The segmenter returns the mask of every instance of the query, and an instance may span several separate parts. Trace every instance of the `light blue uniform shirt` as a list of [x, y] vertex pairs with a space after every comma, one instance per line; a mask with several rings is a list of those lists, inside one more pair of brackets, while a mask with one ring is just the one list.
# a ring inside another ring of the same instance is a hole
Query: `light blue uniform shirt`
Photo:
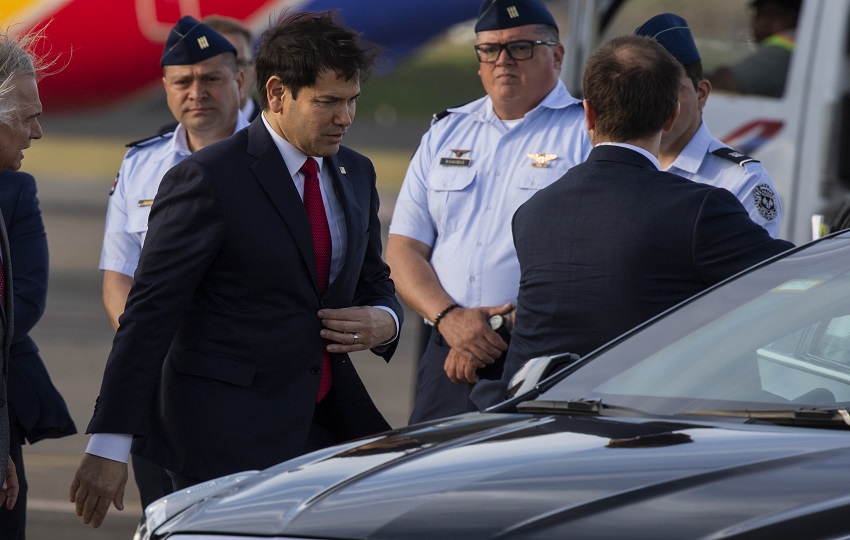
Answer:
[[735, 195], [748, 212], [752, 220], [763, 227], [774, 239], [779, 236], [782, 213], [780, 200], [772, 180], [759, 162], [751, 161], [742, 165], [710, 153], [720, 148], [729, 147], [713, 137], [703, 121], [699, 129], [674, 162], [665, 170], [695, 181], [726, 189]]
[[[161, 180], [167, 171], [191, 154], [188, 144], [185, 128], [179, 123], [174, 132], [139, 144], [127, 152], [121, 165], [109, 200], [99, 269], [113, 271], [130, 276], [134, 275], [147, 232], [150, 210]], [[240, 112], [237, 118], [235, 132], [249, 124]]]
[[[490, 97], [485, 97], [460, 107], [449, 109], [449, 116], [434, 122], [424, 137], [410, 164], [397, 200], [389, 233], [415, 239], [432, 247], [431, 263], [442, 286], [453, 299], [466, 308], [515, 302], [519, 287], [520, 269], [513, 243], [511, 227], [513, 215], [519, 206], [540, 190], [556, 181], [570, 168], [584, 161], [591, 149], [581, 102], [570, 95], [560, 81], [543, 101], [511, 129], [495, 115]], [[529, 154], [542, 154], [546, 167], [535, 167]]]

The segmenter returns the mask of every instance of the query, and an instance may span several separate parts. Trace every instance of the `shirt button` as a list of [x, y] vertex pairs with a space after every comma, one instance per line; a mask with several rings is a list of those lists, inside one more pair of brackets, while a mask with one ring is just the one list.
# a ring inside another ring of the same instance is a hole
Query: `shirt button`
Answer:
[[469, 279], [470, 282], [474, 282], [475, 280], [475, 276], [470, 276]]
[[482, 242], [480, 241], [479, 240], [476, 244], [477, 247], [481, 247], [482, 246]]
[[321, 368], [317, 366], [314, 366], [310, 368], [310, 372], [315, 375], [319, 375], [321, 372]]
[[501, 172], [500, 174], [500, 171], [496, 171], [495, 174], [495, 176], [498, 176], [496, 177], [500, 176]]

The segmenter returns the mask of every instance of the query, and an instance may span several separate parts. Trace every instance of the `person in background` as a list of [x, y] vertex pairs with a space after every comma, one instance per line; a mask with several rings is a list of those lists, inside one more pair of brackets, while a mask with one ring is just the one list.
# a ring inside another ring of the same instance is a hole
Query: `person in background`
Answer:
[[424, 136], [409, 166], [397, 201], [389, 232], [387, 259], [402, 299], [433, 327], [428, 345], [419, 362], [416, 398], [410, 424], [475, 410], [468, 396], [479, 378], [498, 378], [509, 338], [504, 322], [510, 319], [519, 285], [519, 267], [509, 232], [510, 219], [519, 205], [563, 175], [571, 167], [583, 161], [591, 149], [579, 100], [571, 97], [559, 78], [564, 54], [556, 21], [541, 0], [484, 0], [475, 27], [479, 74], [487, 96], [440, 114]]
[[13, 275], [14, 315], [8, 378], [8, 392], [10, 439], [10, 455], [16, 465], [20, 489], [17, 502], [12, 510], [0, 506], [0, 538], [7, 540], [23, 540], [25, 536], [28, 487], [23, 456], [23, 445], [27, 442], [33, 444], [44, 439], [65, 437], [76, 433], [76, 428], [63, 398], [53, 384], [33, 339], [28, 335], [43, 314], [46, 305], [48, 282], [48, 244], [36, 193], [36, 181], [31, 175], [13, 171], [2, 171], [0, 175], [0, 208], [8, 236]]
[[265, 468], [307, 452], [390, 428], [375, 406], [347, 354], [367, 349], [389, 361], [396, 348], [403, 317], [382, 251], [376, 173], [370, 159], [340, 145], [354, 117], [361, 84], [377, 56], [377, 50], [339, 22], [335, 12], [289, 14], [264, 34], [257, 56], [258, 85], [263, 112], [247, 129], [190, 155], [165, 174], [151, 210], [148, 233], [125, 310], [121, 317], [88, 431], [93, 434], [68, 493], [84, 523], [99, 527], [112, 503], [121, 510], [130, 450], [166, 469], [176, 490], [234, 472]]
[[[188, 16], [178, 21], [170, 33], [162, 54], [163, 84], [169, 108], [177, 123], [174, 129], [164, 134], [131, 143], [122, 163], [110, 193], [99, 268], [103, 271], [103, 303], [113, 328], [117, 329], [124, 309], [148, 230], [148, 219], [161, 179], [168, 170], [194, 152], [221, 140], [249, 124], [238, 110], [245, 89], [243, 72], [237, 68], [236, 50], [230, 42], [210, 27]], [[148, 462], [142, 456], [133, 456], [133, 472], [144, 507], [172, 491], [172, 481], [163, 469]]]
[[802, 0], [752, 0], [750, 5], [753, 11], [751, 22], [752, 34], [757, 44], [757, 50], [734, 65], [719, 68], [708, 77], [715, 89], [774, 97], [779, 97], [783, 95], [790, 63], [795, 47], [796, 33]]
[[202, 21], [218, 32], [236, 48], [237, 64], [244, 74], [244, 90], [242, 99], [240, 103], [240, 109], [243, 115], [249, 122], [254, 120], [261, 112], [260, 106], [253, 96], [256, 89], [256, 76], [253, 38], [249, 29], [237, 20], [232, 18], [216, 15], [205, 17]]
[[601, 46], [588, 59], [583, 78], [585, 119], [594, 147], [587, 161], [571, 169], [563, 178], [539, 192], [517, 210], [513, 220], [513, 236], [521, 271], [516, 320], [502, 380], [479, 382], [470, 397], [481, 409], [503, 400], [511, 378], [524, 362], [538, 356], [568, 352], [583, 356], [657, 314], [744, 269], [793, 247], [790, 242], [771, 238], [765, 229], [752, 221], [741, 204], [728, 190], [692, 181], [661, 170], [657, 159], [663, 134], [673, 128], [679, 113], [679, 96], [684, 69], [677, 60], [653, 38], [632, 35], [618, 37]]
[[759, 161], [730, 148], [712, 136], [703, 119], [703, 110], [712, 88], [711, 83], [704, 78], [701, 59], [686, 20], [674, 14], [664, 13], [652, 18], [635, 30], [635, 34], [653, 37], [672, 54], [684, 68], [679, 95], [680, 115], [671, 129], [663, 134], [658, 158], [663, 170], [671, 172], [692, 180], [727, 189], [734, 194], [746, 209], [753, 221], [765, 228], [772, 237], [777, 238], [780, 234], [782, 207], [772, 180]]
[[[217, 15], [211, 15], [206, 17], [201, 21], [217, 32], [230, 42], [236, 50], [237, 64], [244, 77], [242, 97], [240, 101], [240, 111], [248, 122], [253, 121], [260, 112], [260, 106], [253, 97], [256, 84], [256, 73], [254, 63], [254, 52], [253, 41], [250, 31], [236, 19]], [[175, 121], [162, 126], [159, 131], [160, 136], [175, 131], [179, 122]]]

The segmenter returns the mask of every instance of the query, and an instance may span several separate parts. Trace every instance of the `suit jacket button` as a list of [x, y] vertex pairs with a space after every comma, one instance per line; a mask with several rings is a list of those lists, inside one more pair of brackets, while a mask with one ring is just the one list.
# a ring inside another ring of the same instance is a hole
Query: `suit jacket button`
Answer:
[[310, 368], [311, 373], [315, 375], [319, 375], [321, 372], [321, 368], [317, 366], [314, 366]]

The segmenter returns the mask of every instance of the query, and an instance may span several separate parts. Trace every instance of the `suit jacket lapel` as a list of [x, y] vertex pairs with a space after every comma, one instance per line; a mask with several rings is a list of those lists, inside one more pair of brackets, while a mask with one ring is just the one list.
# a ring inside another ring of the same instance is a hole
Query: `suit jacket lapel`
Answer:
[[334, 155], [324, 159], [329, 160], [329, 170], [332, 178], [335, 194], [344, 210], [346, 229], [346, 251], [341, 273], [352, 266], [355, 255], [360, 249], [359, 243], [361, 239], [357, 237], [357, 232], [363, 229], [357, 224], [363, 220], [363, 210], [358, 203], [351, 177], [351, 169], [339, 160], [338, 156]]
[[319, 295], [319, 287], [316, 275], [316, 265], [311, 230], [304, 205], [285, 164], [260, 116], [248, 128], [248, 138], [247, 153], [258, 158], [250, 167], [256, 178], [269, 197], [289, 229], [300, 253], [309, 271], [315, 291]]

